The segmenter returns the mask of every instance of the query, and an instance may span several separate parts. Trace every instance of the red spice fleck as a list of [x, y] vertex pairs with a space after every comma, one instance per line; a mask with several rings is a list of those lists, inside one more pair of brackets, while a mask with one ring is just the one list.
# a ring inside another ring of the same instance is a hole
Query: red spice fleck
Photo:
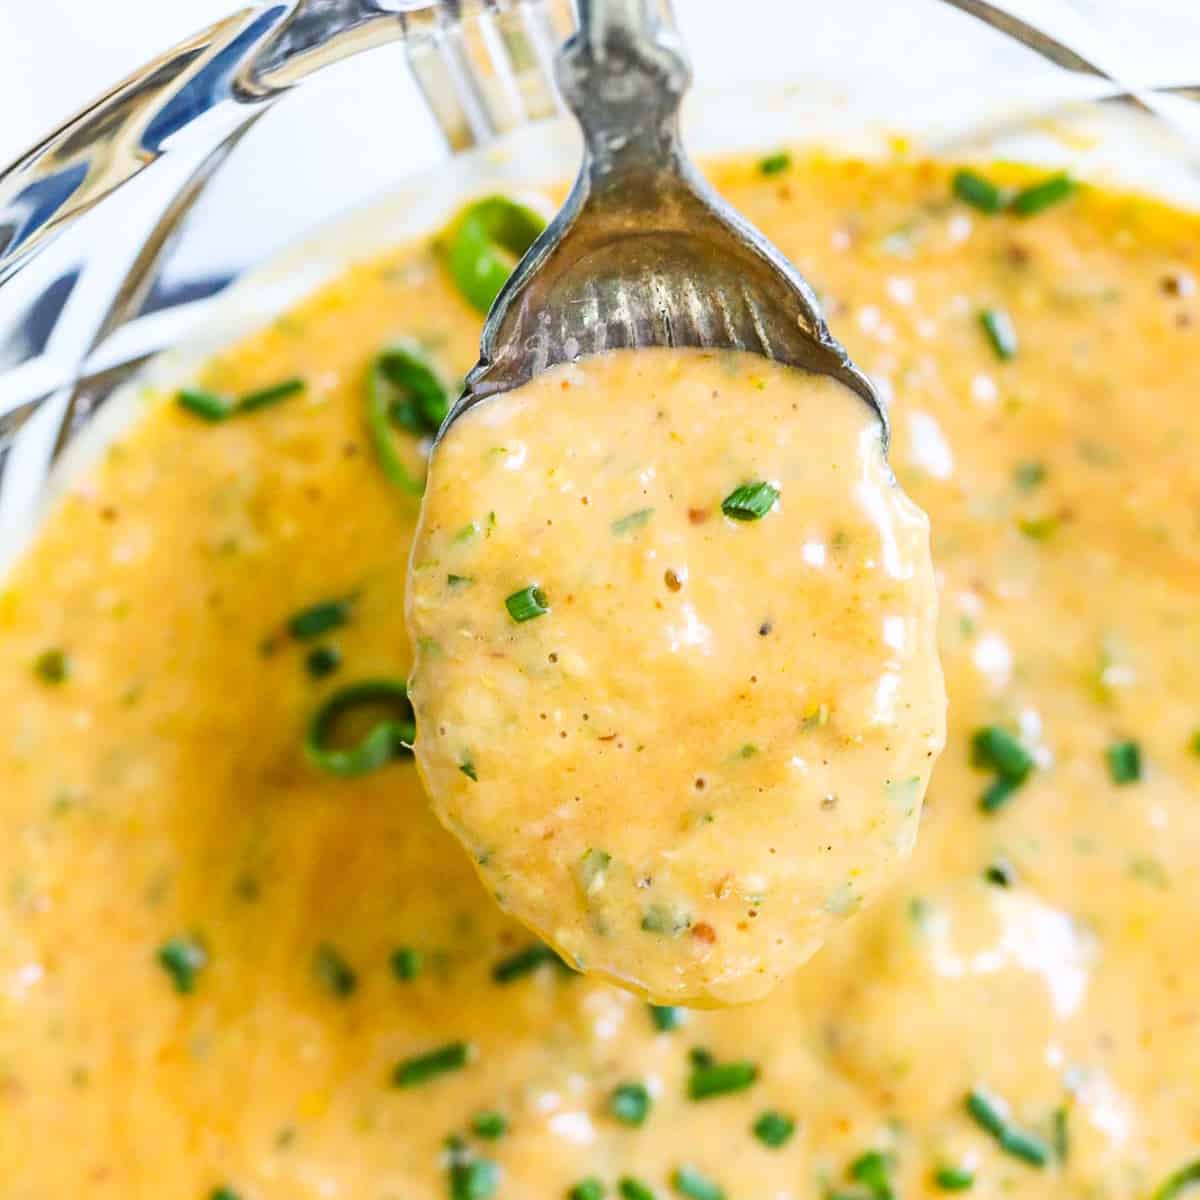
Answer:
[[705, 922], [701, 922], [691, 926], [691, 935], [697, 939], [707, 944], [712, 944], [717, 940], [717, 936], [712, 926]]
[[709, 510], [702, 508], [693, 508], [688, 508], [688, 517], [690, 522], [695, 525], [703, 524], [710, 516]]

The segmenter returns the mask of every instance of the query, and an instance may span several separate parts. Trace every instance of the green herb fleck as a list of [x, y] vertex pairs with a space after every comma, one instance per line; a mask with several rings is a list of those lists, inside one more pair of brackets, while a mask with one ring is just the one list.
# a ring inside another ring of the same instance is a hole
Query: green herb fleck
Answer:
[[1001, 361], [1010, 361], [1015, 357], [1018, 349], [1018, 341], [1016, 331], [1011, 319], [1005, 311], [991, 308], [982, 310], [979, 317], [980, 323], [995, 354]]
[[995, 770], [997, 778], [985, 791], [981, 801], [983, 811], [992, 812], [1003, 806], [1017, 789], [1025, 782], [1033, 768], [1033, 758], [1016, 737], [1000, 726], [993, 725], [979, 728], [973, 735], [971, 746], [972, 762], [976, 767]]
[[1043, 517], [1025, 518], [1020, 518], [1017, 523], [1019, 531], [1025, 536], [1033, 540], [1041, 542], [1049, 541], [1057, 532], [1061, 523], [1059, 518], [1053, 515], [1041, 516]]
[[933, 1178], [935, 1185], [940, 1189], [946, 1191], [961, 1191], [970, 1189], [973, 1185], [975, 1178], [973, 1170], [960, 1166], [946, 1165], [938, 1168], [935, 1172]]
[[500, 1182], [500, 1169], [495, 1163], [481, 1159], [451, 1161], [449, 1171], [451, 1200], [487, 1200], [495, 1194]]
[[240, 1194], [227, 1186], [220, 1186], [212, 1189], [209, 1195], [209, 1200], [241, 1200]]
[[203, 944], [197, 939], [178, 935], [170, 939], [159, 948], [156, 957], [158, 962], [170, 976], [176, 991], [180, 994], [189, 994], [194, 991], [198, 974], [208, 965], [209, 955]]
[[776, 175], [785, 172], [791, 165], [793, 160], [789, 152], [781, 151], [767, 156], [760, 160], [759, 165], [760, 173], [766, 176]]
[[592, 896], [604, 887], [608, 869], [612, 861], [611, 855], [604, 850], [590, 849], [582, 856], [578, 866], [579, 880], [586, 895]]
[[535, 585], [530, 585], [508, 596], [505, 601], [505, 606], [511, 618], [519, 624], [544, 615], [550, 610], [549, 602], [544, 592]]
[[1125, 740], [1110, 744], [1106, 750], [1106, 759], [1111, 779], [1116, 785], [1124, 785], [1139, 781], [1142, 773], [1141, 751], [1138, 742]]
[[714, 1181], [694, 1167], [683, 1164], [675, 1170], [671, 1177], [671, 1184], [676, 1192], [693, 1200], [725, 1200], [726, 1192]]
[[848, 1176], [855, 1181], [864, 1184], [873, 1200], [893, 1200], [893, 1192], [890, 1179], [891, 1164], [889, 1157], [877, 1150], [871, 1150], [862, 1154], [851, 1163], [847, 1171]]
[[308, 674], [314, 679], [323, 679], [335, 672], [341, 664], [341, 653], [333, 646], [318, 646], [309, 651], [305, 663]]
[[289, 618], [287, 625], [288, 632], [295, 640], [310, 640], [345, 625], [349, 619], [351, 608], [350, 601], [343, 599], [336, 599], [320, 602], [299, 611]]
[[795, 1130], [795, 1122], [793, 1118], [775, 1110], [767, 1110], [758, 1117], [752, 1127], [753, 1135], [764, 1145], [773, 1149], [783, 1147], [792, 1137]]
[[660, 903], [653, 903], [644, 911], [640, 926], [643, 931], [672, 936], [677, 936], [691, 927], [691, 917], [682, 911]]
[[256, 411], [271, 406], [300, 393], [305, 390], [305, 381], [299, 378], [292, 378], [282, 382], [243, 394], [237, 402], [237, 411], [243, 413]]
[[449, 1043], [429, 1052], [402, 1060], [393, 1068], [392, 1081], [395, 1087], [406, 1088], [423, 1084], [441, 1075], [465, 1068], [473, 1057], [473, 1049], [467, 1042], [457, 1041]]
[[396, 979], [403, 982], [410, 982], [418, 978], [422, 972], [424, 964], [423, 954], [413, 947], [400, 947], [395, 950], [390, 957], [390, 964], [392, 972]]
[[[375, 679], [348, 685], [330, 696], [320, 705], [310, 721], [304, 743], [304, 751], [310, 762], [329, 773], [345, 777], [353, 777], [378, 770], [393, 760], [410, 756], [415, 733], [415, 719], [405, 683], [401, 680]], [[343, 747], [335, 743], [335, 734], [344, 717], [358, 710], [374, 711], [381, 708], [387, 710], [387, 715], [381, 715], [357, 742]]]
[[555, 951], [543, 943], [535, 943], [497, 962], [492, 969], [492, 978], [496, 983], [507, 984], [531, 974], [543, 965], [565, 966]]
[[650, 1005], [649, 1009], [652, 1023], [657, 1032], [668, 1032], [678, 1029], [686, 1022], [687, 1010], [677, 1006], [668, 1006]]
[[600, 1180], [594, 1177], [589, 1177], [580, 1181], [570, 1188], [567, 1194], [567, 1200], [602, 1200], [605, 1195], [604, 1185]]
[[181, 389], [176, 395], [176, 401], [179, 406], [203, 420], [214, 423], [223, 421], [238, 415], [254, 412], [278, 403], [304, 391], [306, 386], [304, 379], [292, 378], [279, 383], [245, 393], [238, 397], [231, 397], [203, 389], [189, 388]]
[[478, 782], [478, 777], [476, 768], [471, 757], [467, 755], [458, 765], [459, 771], [473, 781]]
[[722, 501], [721, 510], [726, 516], [739, 521], [753, 521], [761, 519], [772, 509], [779, 497], [780, 491], [770, 483], [761, 481], [754, 481], [739, 486]]
[[485, 1111], [477, 1113], [472, 1119], [471, 1126], [474, 1135], [487, 1140], [496, 1140], [504, 1136], [508, 1129], [508, 1120], [503, 1114], [495, 1111]]
[[645, 1085], [639, 1082], [627, 1082], [619, 1085], [612, 1092], [609, 1101], [609, 1110], [612, 1116], [622, 1123], [634, 1127], [642, 1126], [649, 1113], [652, 1103], [650, 1095]]
[[629, 1176], [623, 1176], [618, 1183], [618, 1191], [623, 1200], [656, 1200], [655, 1194], [648, 1186]]
[[1065, 174], [1057, 174], [1019, 190], [1013, 195], [1008, 205], [1009, 210], [1020, 216], [1029, 217], [1069, 198], [1076, 191], [1076, 184]]
[[981, 211], [993, 214], [1000, 211], [1004, 203], [1003, 194], [999, 188], [983, 176], [969, 169], [959, 169], [952, 178], [952, 189], [955, 196], [963, 202]]
[[1047, 479], [1047, 469], [1043, 463], [1033, 460], [1027, 460], [1017, 464], [1013, 471], [1013, 478], [1016, 485], [1020, 490], [1028, 492], [1033, 490], [1042, 484]]
[[316, 949], [313, 960], [314, 975], [330, 994], [338, 998], [347, 998], [356, 990], [358, 981], [356, 972], [351, 968], [335, 947], [328, 943], [322, 943]]
[[969, 1115], [987, 1132], [994, 1137], [1001, 1149], [1012, 1156], [1038, 1167], [1044, 1167], [1050, 1158], [1049, 1148], [1042, 1139], [1016, 1126], [1009, 1121], [1006, 1108], [997, 1100], [981, 1089], [971, 1089], [966, 1098], [966, 1108]]
[[750, 1087], [757, 1081], [759, 1073], [757, 1065], [747, 1061], [732, 1061], [694, 1067], [688, 1082], [688, 1095], [691, 1100], [697, 1101], [741, 1091]]
[[1016, 876], [1015, 868], [1007, 860], [998, 858], [992, 861], [985, 870], [984, 877], [987, 882], [995, 886], [1006, 888], [1010, 887], [1015, 880]]
[[450, 573], [446, 575], [447, 584], [450, 588], [455, 589], [471, 585], [475, 581], [472, 577]]
[[614, 535], [621, 536], [640, 529], [646, 525], [655, 512], [654, 507], [647, 507], [635, 511], [611, 523], [611, 530]]
[[1166, 1179], [1153, 1194], [1150, 1200], [1174, 1200], [1195, 1185], [1200, 1185], [1200, 1158], [1180, 1167]]
[[41, 652], [34, 661], [33, 668], [35, 675], [43, 682], [50, 685], [60, 685], [70, 677], [70, 660], [64, 651], [59, 648], [50, 648]]

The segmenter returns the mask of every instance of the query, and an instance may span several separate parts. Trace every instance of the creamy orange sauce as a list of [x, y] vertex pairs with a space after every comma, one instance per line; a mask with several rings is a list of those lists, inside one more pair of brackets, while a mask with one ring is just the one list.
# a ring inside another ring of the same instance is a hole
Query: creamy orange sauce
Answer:
[[[939, 1170], [969, 1171], [972, 1197], [1150, 1198], [1167, 1177], [1200, 1154], [1200, 977], [1193, 960], [1200, 906], [1200, 682], [1200, 494], [1197, 218], [1088, 189], [1030, 218], [984, 214], [955, 200], [942, 167], [807, 161], [765, 178], [752, 163], [721, 167], [718, 185], [812, 277], [854, 359], [892, 388], [895, 473], [932, 522], [950, 722], [909, 873], [766, 999], [744, 1009], [654, 1016], [636, 996], [521, 955], [534, 941], [487, 896], [461, 849], [429, 813], [410, 759], [352, 779], [324, 773], [304, 756], [305, 728], [323, 698], [357, 679], [405, 677], [412, 663], [401, 614], [416, 500], [384, 479], [364, 429], [364, 381], [373, 355], [400, 334], [423, 343], [448, 380], [475, 359], [479, 320], [423, 246], [362, 267], [212, 365], [205, 384], [234, 394], [300, 376], [308, 388], [271, 408], [209, 425], [162, 396], [56, 508], [0, 598], [0, 1191], [11, 1197], [208, 1197], [220, 1187], [246, 1200], [453, 1198], [452, 1181], [498, 1197], [559, 1197], [591, 1175], [613, 1196], [625, 1177], [665, 1200], [681, 1166], [702, 1172], [734, 1200], [870, 1195], [881, 1165], [897, 1198], [940, 1196]], [[979, 808], [1003, 773], [971, 761], [975, 731], [993, 726], [1018, 739], [1033, 765], [997, 808]], [[349, 603], [346, 623], [306, 642], [285, 631], [291, 615], [334, 597]], [[998, 359], [978, 320], [981, 308], [1004, 309], [1020, 341], [1014, 358]], [[1009, 1104], [1003, 1140], [966, 1110], [977, 1087]], [[305, 658], [319, 645], [341, 652], [333, 675], [310, 678]], [[475, 1116], [496, 1111], [508, 1124], [498, 1139], [473, 1133]], [[741, 1088], [693, 1100], [694, 1080]]]
[[416, 759], [439, 818], [465, 843], [492, 895], [583, 970], [629, 984], [662, 1003], [726, 1004], [759, 998], [894, 879], [916, 840], [922, 797], [943, 739], [945, 701], [935, 642], [936, 602], [927, 519], [896, 486], [885, 460], [878, 417], [863, 400], [838, 383], [746, 355], [644, 350], [615, 353], [551, 371], [462, 415], [439, 441], [413, 551], [408, 624], [418, 654], [410, 683], [417, 720]]

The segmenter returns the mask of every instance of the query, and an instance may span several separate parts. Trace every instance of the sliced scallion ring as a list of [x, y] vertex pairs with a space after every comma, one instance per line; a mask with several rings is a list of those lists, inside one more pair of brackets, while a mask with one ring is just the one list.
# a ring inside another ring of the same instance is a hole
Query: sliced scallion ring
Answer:
[[424, 489], [423, 482], [412, 473], [406, 464], [399, 439], [400, 430], [419, 436], [436, 434], [449, 409], [449, 393], [424, 350], [414, 342], [398, 341], [385, 349], [373, 360], [369, 369], [366, 392], [366, 411], [368, 430], [383, 472], [391, 483], [415, 495], [420, 495]]
[[[305, 754], [313, 764], [330, 773], [346, 777], [358, 776], [378, 770], [392, 760], [409, 756], [415, 733], [415, 720], [404, 681], [390, 679], [377, 679], [359, 682], [336, 691], [320, 706], [310, 721], [304, 744]], [[340, 748], [332, 742], [337, 725], [356, 709], [384, 710], [390, 715], [382, 715], [356, 744]]]
[[533, 210], [506, 197], [497, 195], [482, 199], [466, 207], [451, 227], [444, 243], [446, 262], [457, 287], [469, 303], [481, 313], [487, 312], [518, 261], [545, 227], [545, 220]]

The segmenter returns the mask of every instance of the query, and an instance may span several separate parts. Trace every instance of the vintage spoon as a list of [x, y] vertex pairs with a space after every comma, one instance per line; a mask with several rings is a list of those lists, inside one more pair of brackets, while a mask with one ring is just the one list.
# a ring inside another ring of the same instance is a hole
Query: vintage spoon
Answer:
[[878, 413], [885, 450], [888, 436], [886, 408], [868, 379], [828, 330], [812, 288], [780, 252], [721, 199], [697, 172], [681, 146], [677, 113], [692, 76], [681, 47], [655, 16], [652, 0], [579, 0], [579, 30], [564, 46], [558, 60], [559, 87], [585, 134], [582, 168], [565, 205], [520, 261], [492, 306], [483, 330], [480, 357], [441, 430], [478, 401], [519, 386], [549, 367], [610, 349], [640, 347], [695, 347], [749, 351], [838, 379], [857, 393]]

